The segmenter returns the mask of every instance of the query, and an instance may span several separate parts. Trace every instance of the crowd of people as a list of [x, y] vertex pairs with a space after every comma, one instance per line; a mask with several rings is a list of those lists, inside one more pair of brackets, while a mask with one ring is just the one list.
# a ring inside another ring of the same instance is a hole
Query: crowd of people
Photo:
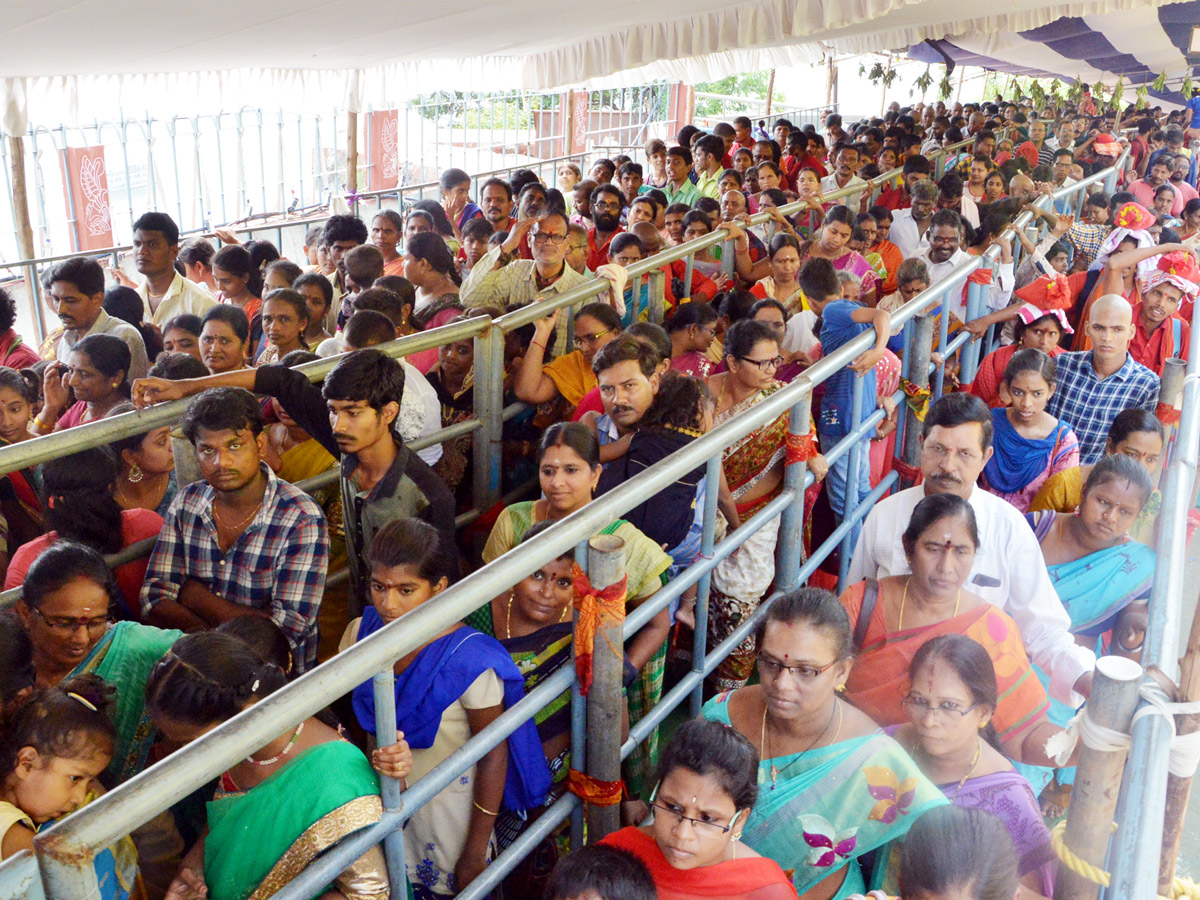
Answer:
[[[773, 591], [780, 527], [761, 513], [784, 491], [784, 466], [803, 461], [816, 480], [806, 491], [802, 553], [812, 553], [846, 522], [854, 550], [840, 597], [835, 553], [801, 590], [777, 597], [711, 675], [699, 719], [654, 730], [624, 764], [621, 785], [589, 783], [570, 754], [569, 692], [561, 695], [413, 814], [404, 831], [407, 875], [416, 900], [456, 895], [567, 790], [620, 806], [624, 828], [581, 850], [552, 833], [503, 882], [511, 897], [831, 900], [882, 888], [905, 899], [1052, 897], [1057, 866], [1048, 832], [1075, 775], [1045, 749], [1089, 693], [1097, 654], [1138, 656], [1144, 634], [1166, 438], [1157, 393], [1167, 360], [1188, 356], [1191, 312], [1200, 284], [1196, 157], [1177, 113], [1131, 112], [1129, 142], [1110, 113], [999, 102], [891, 108], [882, 119], [764, 128], [743, 117], [646, 143], [643, 164], [626, 157], [560, 165], [552, 186], [527, 169], [481, 183], [459, 168], [442, 173], [440, 198], [364, 218], [342, 213], [309, 230], [302, 261], [228, 231], [184, 241], [169, 215], [149, 211], [133, 224], [136, 279], [81, 255], [50, 266], [41, 279], [59, 326], [37, 349], [17, 334], [14, 299], [0, 291], [0, 445], [6, 446], [160, 402], [194, 396], [176, 433], [164, 426], [5, 475], [0, 482], [0, 571], [24, 593], [0, 628], [0, 856], [31, 848], [35, 833], [436, 597], [450, 586], [777, 392], [821, 358], [868, 332], [874, 344], [817, 387], [811, 434], [789, 435], [787, 412], [725, 447], [716, 484], [697, 468], [602, 529], [624, 541], [625, 608], [636, 609], [698, 560], [709, 491], [724, 535], [758, 516], [760, 527], [712, 570], [707, 618], [698, 616], [694, 588], [650, 618], [624, 645], [624, 730], [647, 716], [689, 661], [698, 625], [710, 649], [728, 641]], [[372, 682], [281, 735], [95, 859], [103, 900], [269, 897], [338, 839], [380, 819], [379, 775], [417, 782], [573, 657], [573, 610], [595, 594], [570, 554], [549, 561], [395, 664], [396, 735], [378, 735]], [[904, 346], [892, 314], [994, 244], [1000, 253], [983, 314], [968, 321], [964, 295], [941, 298], [949, 330], [995, 343], [969, 384], [955, 355], [946, 354], [946, 392], [921, 411], [919, 465], [860, 522], [854, 510], [892, 469]], [[470, 432], [415, 451], [407, 445], [474, 416], [474, 342], [463, 339], [397, 359], [377, 347], [402, 336], [549, 300], [600, 277], [594, 301], [560, 309], [503, 336], [504, 404], [524, 404], [502, 431], [501, 489], [519, 495], [458, 530], [455, 516], [478, 506]], [[382, 850], [375, 847], [336, 877], [324, 897], [370, 900], [390, 895]], [[655, 323], [651, 278], [626, 271], [660, 250], [720, 231], [726, 240], [660, 269], [665, 319]], [[1043, 199], [1114, 162], [1126, 144], [1132, 149], [1115, 193]], [[879, 407], [883, 417], [861, 454], [831, 452]], [[151, 537], [154, 551], [110, 570], [104, 557]], [[1007, 227], [1027, 208], [1045, 223], [1039, 243]], [[316, 385], [297, 366], [334, 355], [337, 365]], [[963, 143], [938, 178], [930, 155]], [[295, 484], [329, 471], [332, 484], [308, 494]]]

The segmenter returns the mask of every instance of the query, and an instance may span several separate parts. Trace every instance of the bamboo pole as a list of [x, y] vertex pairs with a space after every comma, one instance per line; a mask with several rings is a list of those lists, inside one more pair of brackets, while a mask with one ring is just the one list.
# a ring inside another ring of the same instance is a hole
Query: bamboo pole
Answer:
[[[587, 774], [600, 781], [615, 782], [621, 778], [622, 685], [624, 657], [623, 652], [623, 621], [604, 620], [596, 627], [593, 646], [593, 681], [586, 700]], [[625, 541], [613, 535], [599, 535], [588, 540], [587, 564], [589, 581], [597, 592], [620, 581], [624, 574]], [[586, 814], [589, 843], [594, 843], [620, 827], [620, 805], [600, 806], [588, 804]]]
[[[346, 166], [346, 192], [352, 195], [357, 192], [358, 182], [358, 162], [359, 158], [358, 141], [358, 114], [352, 111], [347, 113]], [[351, 212], [357, 211], [352, 207]]]
[[[1163, 843], [1160, 859], [1159, 882], [1159, 893], [1169, 897], [1174, 878], [1193, 778], [1185, 778], [1169, 775], [1168, 781]], [[1181, 661], [1181, 672], [1179, 685], [1178, 700], [1184, 702], [1200, 701], [1200, 615], [1194, 615], [1186, 652]], [[1178, 735], [1190, 734], [1200, 730], [1200, 714], [1176, 715], [1176, 729]]]
[[[12, 134], [8, 139], [13, 208], [19, 259], [29, 260], [36, 258], [33, 233], [29, 208], [25, 164], [24, 137]], [[22, 269], [27, 294], [36, 323], [39, 339], [48, 334], [35, 271], [31, 265]]]
[[[1128, 750], [1102, 751], [1083, 745], [1080, 750], [1064, 840], [1066, 845], [1080, 858], [1096, 866], [1104, 866], [1123, 771]], [[1097, 661], [1087, 715], [1097, 724], [1128, 735], [1138, 700], [1138, 689], [1144, 672], [1139, 664], [1123, 657], [1107, 656]], [[1065, 866], [1060, 866], [1054, 892], [1055, 900], [1096, 900], [1099, 886]]]
[[769, 72], [765, 110], [765, 115], [769, 117], [771, 114], [773, 99], [774, 86], [776, 74], [776, 71], [773, 67]]

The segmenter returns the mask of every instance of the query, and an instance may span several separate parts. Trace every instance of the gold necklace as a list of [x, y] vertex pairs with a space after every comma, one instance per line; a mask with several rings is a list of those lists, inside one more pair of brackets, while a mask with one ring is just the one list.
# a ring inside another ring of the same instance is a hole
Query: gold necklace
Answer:
[[[510, 591], [506, 606], [505, 618], [504, 622], [505, 626], [505, 635], [504, 640], [509, 640], [511, 636], [510, 626], [512, 605], [514, 597], [515, 591]], [[559, 621], [559, 625], [566, 621], [570, 608], [570, 604], [567, 604], [564, 609]]]
[[[898, 620], [896, 632], [899, 633], [903, 631], [903, 618], [910, 578], [905, 580]], [[958, 613], [961, 601], [961, 587], [957, 593], [955, 607], [951, 617], [952, 618], [956, 617]]]
[[216, 524], [220, 527], [225, 528], [227, 532], [235, 531], [240, 532], [243, 527], [256, 515], [261, 507], [261, 503], [257, 506], [242, 520], [233, 526], [230, 526], [226, 523], [222, 522], [218, 510], [218, 506], [215, 500], [212, 506], [213, 517]]
[[[831, 711], [830, 717], [823, 729], [804, 751], [796, 755], [796, 759], [779, 769], [772, 763], [770, 768], [771, 778], [771, 790], [775, 789], [778, 776], [803, 758], [804, 754], [812, 750], [825, 734], [833, 720], [835, 712], [838, 717], [838, 725], [830, 744], [836, 744], [841, 730], [844, 717], [844, 713], [835, 696], [834, 707]], [[764, 760], [768, 758], [766, 750], [766, 729], [768, 709], [764, 697], [764, 708], [760, 736], [760, 758]]]
[[950, 798], [950, 802], [953, 803], [967, 780], [969, 780], [974, 773], [979, 763], [981, 756], [982, 741], [977, 738], [977, 744], [973, 758], [969, 768], [967, 772], [959, 782], [954, 793]]

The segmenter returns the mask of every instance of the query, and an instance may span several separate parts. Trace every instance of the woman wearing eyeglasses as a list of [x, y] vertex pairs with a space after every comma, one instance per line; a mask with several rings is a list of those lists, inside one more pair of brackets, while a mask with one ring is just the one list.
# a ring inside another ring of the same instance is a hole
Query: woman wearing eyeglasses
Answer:
[[118, 592], [112, 573], [96, 549], [60, 540], [44, 551], [32, 564], [25, 578], [23, 598], [16, 603], [16, 613], [31, 638], [37, 686], [48, 687], [82, 674], [96, 674], [118, 689], [112, 718], [119, 734], [109, 770], [117, 784], [142, 770], [156, 734], [144, 712], [145, 683], [151, 669], [183, 632], [163, 630], [129, 621], [112, 623], [110, 612]]
[[840, 598], [855, 626], [856, 666], [846, 682], [846, 697], [881, 725], [898, 725], [908, 720], [902, 699], [907, 695], [909, 665], [922, 644], [944, 634], [965, 634], [987, 649], [997, 675], [1000, 698], [993, 719], [1000, 743], [1010, 758], [1032, 765], [1053, 766], [1044, 749], [1046, 740], [1059, 729], [1048, 720], [1049, 702], [1044, 688], [1027, 658], [1016, 623], [1004, 612], [964, 589], [980, 543], [972, 506], [954, 494], [939, 494], [924, 498], [915, 508], [901, 541], [912, 573], [853, 584]]
[[994, 667], [985, 647], [968, 637], [954, 634], [937, 637], [920, 646], [909, 668], [911, 687], [904, 701], [910, 721], [894, 731], [894, 737], [955, 806], [985, 810], [1003, 822], [1016, 848], [1022, 885], [1038, 896], [1053, 897], [1056, 862], [1047, 828], [1029, 782], [1014, 770], [999, 744], [991, 720], [999, 701]]
[[736, 730], [759, 751], [758, 798], [744, 827], [743, 842], [792, 872], [793, 885], [803, 900], [827, 900], [864, 890], [864, 884], [878, 882], [861, 869], [858, 858], [902, 836], [924, 811], [947, 802], [893, 739], [881, 733], [873, 721], [838, 695], [852, 668], [850, 622], [834, 594], [819, 589], [807, 588], [775, 599], [759, 629], [758, 684], [720, 695], [706, 704], [701, 715]]
[[724, 900], [795, 900], [796, 894], [779, 864], [748, 847], [743, 835], [759, 792], [758, 778], [759, 758], [752, 743], [732, 729], [702, 719], [689, 721], [678, 729], [663, 755], [660, 778], [652, 801], [653, 818], [639, 827], [627, 827], [604, 838], [601, 843], [623, 849], [638, 857], [651, 872], [659, 900], [698, 900], [703, 897]]
[[598, 383], [591, 366], [596, 352], [615, 337], [622, 329], [620, 315], [608, 303], [593, 303], [583, 306], [575, 315], [574, 350], [566, 353], [566, 348], [554, 347], [558, 355], [549, 363], [543, 364], [544, 359], [549, 356], [559, 316], [567, 314], [561, 309], [534, 323], [534, 336], [515, 372], [513, 388], [518, 400], [532, 404], [547, 403], [561, 397], [573, 409]]
[[[782, 360], [777, 334], [766, 322], [742, 320], [729, 327], [724, 345], [726, 371], [707, 378], [708, 388], [717, 399], [714, 427], [730, 420], [784, 387], [775, 377]], [[777, 516], [749, 537], [738, 553], [722, 561], [713, 572], [709, 619], [709, 646], [716, 646], [755, 610], [774, 577], [779, 520]], [[726, 448], [722, 465], [742, 523], [778, 496], [782, 486], [789, 418], [786, 410], [781, 415]], [[726, 690], [744, 686], [752, 671], [755, 653], [754, 638], [748, 638], [720, 663], [715, 674], [717, 689]], [[818, 454], [808, 460], [810, 469], [821, 479], [829, 467]]]

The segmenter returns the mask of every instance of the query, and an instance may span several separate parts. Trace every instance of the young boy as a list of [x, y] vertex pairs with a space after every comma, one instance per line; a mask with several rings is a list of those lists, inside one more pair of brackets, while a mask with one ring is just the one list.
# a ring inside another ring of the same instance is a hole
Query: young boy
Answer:
[[546, 900], [656, 900], [657, 894], [651, 874], [642, 861], [626, 850], [601, 844], [594, 844], [573, 852], [558, 862], [551, 875], [545, 893]]
[[[875, 346], [856, 357], [847, 367], [838, 371], [826, 381], [817, 427], [821, 452], [827, 456], [836, 444], [851, 431], [854, 416], [853, 403], [855, 377], [863, 378], [858, 420], [865, 419], [876, 406], [876, 382], [874, 368], [882, 356], [890, 336], [890, 315], [886, 310], [870, 308], [861, 302], [841, 299], [841, 290], [836, 271], [828, 260], [815, 258], [806, 261], [799, 275], [801, 285], [808, 284], [813, 293], [805, 292], [808, 304], [817, 317], [822, 353], [826, 357], [873, 326], [875, 333]], [[850, 472], [850, 452], [831, 464], [825, 483], [831, 507], [839, 519], [849, 515], [869, 492], [869, 453], [859, 453], [857, 472]], [[861, 525], [853, 526], [849, 538], [851, 547], [855, 546]]]
[[488, 248], [488, 241], [494, 233], [490, 223], [481, 218], [469, 220], [462, 230], [462, 246], [459, 257], [461, 277], [465, 280], [473, 267], [486, 253]]

